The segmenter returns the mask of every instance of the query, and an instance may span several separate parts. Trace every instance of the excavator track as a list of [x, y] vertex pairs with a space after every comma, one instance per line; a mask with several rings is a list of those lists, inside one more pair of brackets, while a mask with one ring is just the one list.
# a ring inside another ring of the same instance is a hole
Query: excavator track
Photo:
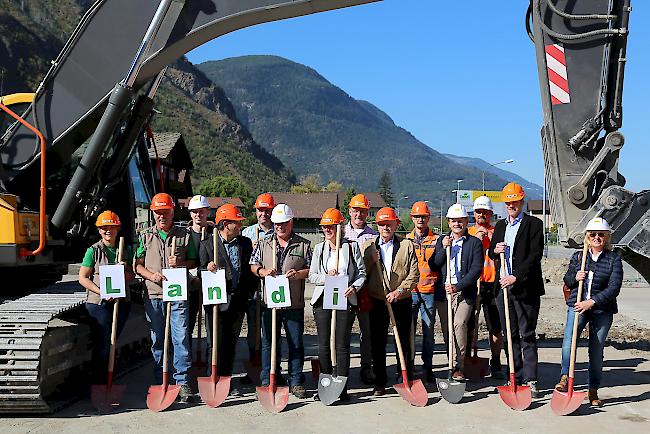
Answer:
[[[82, 321], [85, 314], [83, 307], [86, 297], [85, 290], [76, 282], [60, 282], [26, 296], [0, 304], [0, 413], [22, 414], [51, 413], [74, 401], [87, 392], [92, 350], [90, 327]], [[143, 308], [133, 302], [133, 310], [118, 344], [118, 354], [144, 356], [147, 352], [147, 326], [143, 327], [144, 315], [137, 311]], [[129, 363], [120, 363], [133, 367], [132, 359]]]

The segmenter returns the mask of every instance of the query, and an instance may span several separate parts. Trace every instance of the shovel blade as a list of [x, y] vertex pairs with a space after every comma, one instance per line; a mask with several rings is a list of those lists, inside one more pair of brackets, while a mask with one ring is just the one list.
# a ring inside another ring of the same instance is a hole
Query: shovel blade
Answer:
[[438, 390], [446, 401], [450, 403], [455, 404], [461, 401], [464, 395], [466, 387], [465, 383], [456, 381], [452, 379], [441, 379], [437, 378], [436, 381]]
[[314, 380], [317, 381], [319, 380], [320, 371], [320, 367], [319, 358], [317, 357], [313, 357], [310, 359], [311, 367], [311, 373]]
[[95, 408], [103, 412], [111, 410], [119, 406], [122, 397], [126, 388], [126, 385], [120, 385], [112, 384], [110, 388], [106, 385], [91, 385], [91, 402]]
[[421, 380], [417, 379], [417, 380], [404, 383], [395, 384], [394, 388], [402, 398], [410, 404], [417, 407], [423, 407], [427, 405], [428, 399], [428, 394]]
[[197, 378], [197, 383], [200, 396], [206, 405], [212, 408], [217, 407], [223, 403], [228, 396], [230, 391], [230, 386], [231, 376], [220, 376], [215, 378], [209, 377], [201, 377]]
[[320, 374], [318, 381], [318, 395], [320, 400], [324, 405], [328, 406], [336, 402], [345, 388], [347, 381], [347, 377], [341, 376], [335, 377], [328, 374]]
[[180, 391], [180, 385], [164, 385], [154, 385], [149, 387], [147, 398], [147, 407], [154, 412], [159, 412], [165, 410], [174, 403]]
[[567, 415], [572, 413], [578, 409], [587, 396], [587, 392], [576, 392], [570, 389], [566, 392], [562, 392], [554, 390], [550, 403], [553, 412], [557, 415]]
[[478, 381], [486, 377], [489, 371], [489, 359], [476, 356], [472, 356], [465, 359], [463, 372], [465, 376], [469, 379], [473, 381]]
[[268, 411], [272, 413], [279, 413], [285, 408], [288, 402], [289, 394], [289, 387], [276, 387], [275, 391], [269, 386], [258, 386], [256, 389], [258, 399], [261, 405]]
[[512, 385], [497, 386], [499, 394], [503, 402], [511, 408], [515, 410], [526, 410], [530, 405], [532, 400], [529, 386], [518, 386], [514, 384]]

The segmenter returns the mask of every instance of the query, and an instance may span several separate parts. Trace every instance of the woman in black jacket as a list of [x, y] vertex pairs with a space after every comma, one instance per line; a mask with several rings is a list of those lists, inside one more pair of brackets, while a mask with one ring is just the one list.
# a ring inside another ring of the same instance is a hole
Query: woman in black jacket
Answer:
[[[581, 272], [582, 251], [574, 252], [563, 282], [572, 290], [567, 300], [567, 316], [562, 351], [562, 366], [560, 382], [556, 386], [556, 390], [566, 392], [568, 387], [568, 376], [573, 323], [578, 312], [578, 336], [589, 322], [589, 358], [588, 381], [589, 387], [588, 398], [592, 406], [602, 406], [602, 401], [598, 398], [597, 391], [602, 378], [603, 351], [608, 333], [613, 321], [613, 315], [618, 312], [616, 300], [621, 288], [623, 275], [621, 256], [612, 251], [609, 243], [611, 235], [608, 223], [603, 218], [594, 218], [587, 224], [587, 234], [589, 247], [585, 270]], [[580, 281], [584, 281], [582, 300], [577, 300], [577, 290]]]

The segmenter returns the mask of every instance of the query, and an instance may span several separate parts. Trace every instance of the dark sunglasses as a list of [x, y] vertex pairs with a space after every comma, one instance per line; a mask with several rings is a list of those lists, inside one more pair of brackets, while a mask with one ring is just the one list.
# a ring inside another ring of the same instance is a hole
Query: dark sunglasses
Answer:
[[590, 238], [594, 238], [598, 237], [602, 239], [603, 238], [608, 234], [604, 232], [591, 232], [588, 234]]

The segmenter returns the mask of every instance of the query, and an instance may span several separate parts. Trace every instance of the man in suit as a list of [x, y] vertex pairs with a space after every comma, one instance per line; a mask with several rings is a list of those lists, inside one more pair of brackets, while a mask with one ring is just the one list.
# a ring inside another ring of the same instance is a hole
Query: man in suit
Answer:
[[[543, 252], [543, 225], [540, 219], [534, 218], [523, 212], [525, 193], [522, 187], [515, 183], [510, 183], [502, 190], [502, 199], [505, 203], [508, 216], [496, 224], [488, 255], [496, 262], [497, 279], [499, 288], [496, 297], [503, 330], [505, 331], [505, 315], [503, 291], [509, 290], [509, 307], [515, 375], [518, 383], [528, 383], [533, 398], [538, 398], [537, 375], [538, 358], [536, 340], [536, 328], [540, 307], [540, 298], [544, 293], [544, 285], [542, 276], [541, 263]], [[501, 275], [500, 253], [505, 253], [506, 275]]]
[[[388, 335], [389, 315], [386, 303], [390, 303], [394, 314], [397, 329], [407, 365], [406, 369], [408, 378], [412, 379], [412, 360], [409, 343], [412, 322], [411, 311], [411, 291], [416, 288], [419, 280], [418, 262], [413, 243], [394, 234], [400, 221], [395, 211], [391, 208], [384, 207], [377, 212], [376, 220], [380, 236], [365, 242], [362, 249], [367, 275], [368, 290], [373, 306], [370, 312], [372, 364], [375, 378], [374, 396], [384, 395], [387, 383], [386, 364], [386, 347]], [[398, 359], [397, 372], [401, 373]], [[401, 381], [400, 375], [397, 382]]]
[[[441, 271], [447, 297], [452, 306], [454, 355], [452, 378], [457, 381], [464, 381], [464, 362], [467, 343], [467, 335], [468, 321], [474, 309], [477, 295], [477, 281], [481, 275], [484, 260], [481, 241], [477, 238], [469, 235], [467, 230], [468, 224], [468, 215], [462, 204], [454, 204], [448, 209], [447, 216], [451, 233], [443, 237], [439, 237], [435, 249], [435, 255], [430, 260], [431, 266]], [[447, 276], [447, 247], [450, 247], [449, 265], [449, 276]]]

